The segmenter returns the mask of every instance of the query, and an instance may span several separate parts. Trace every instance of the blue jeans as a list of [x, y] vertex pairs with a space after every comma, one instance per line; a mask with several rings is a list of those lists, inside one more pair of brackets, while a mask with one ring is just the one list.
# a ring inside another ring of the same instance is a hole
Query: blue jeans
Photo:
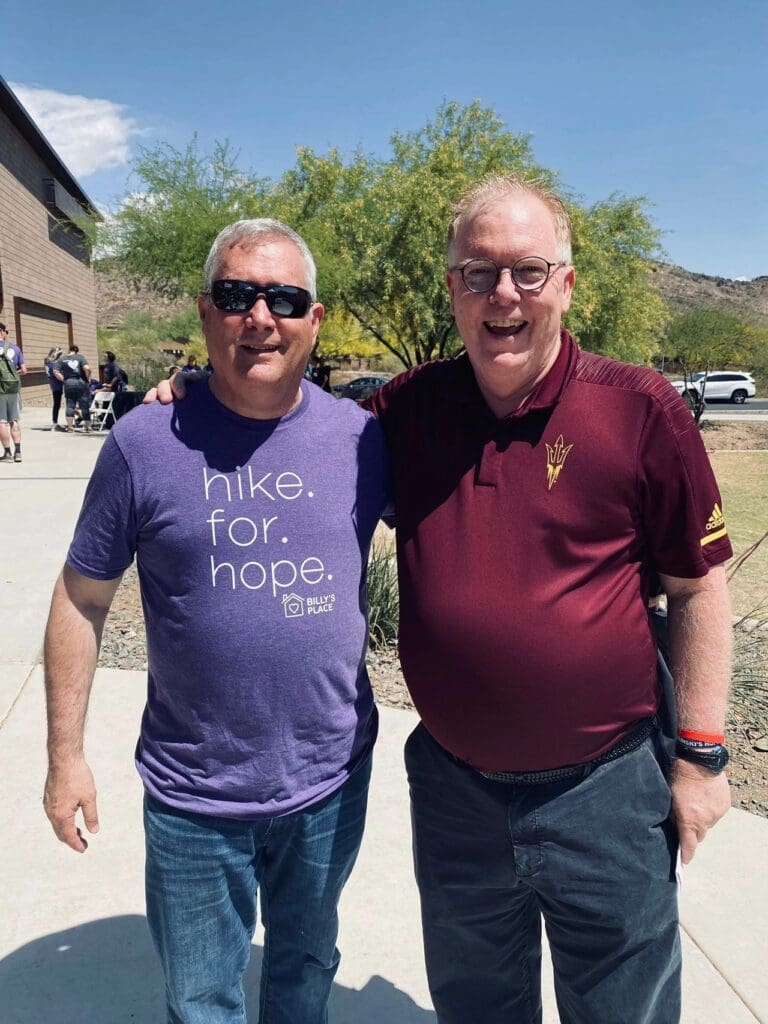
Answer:
[[677, 838], [669, 823], [670, 793], [656, 753], [657, 736], [616, 760], [557, 783], [522, 786], [488, 780], [440, 747], [420, 724], [406, 743], [406, 763], [411, 791], [415, 865], [420, 894], [429, 986], [440, 1024], [541, 1024], [541, 916], [545, 922], [554, 967], [556, 995], [561, 1024], [676, 1024], [680, 1013], [680, 953], [675, 875]]
[[180, 812], [145, 795], [147, 920], [165, 972], [168, 1024], [241, 1024], [246, 1020], [242, 982], [256, 921], [256, 892], [258, 887], [265, 933], [259, 1019], [262, 1024], [326, 1024], [330, 989], [340, 958], [336, 945], [339, 897], [357, 858], [363, 831], [371, 766], [369, 757], [338, 791], [304, 811], [270, 819], [246, 821]]

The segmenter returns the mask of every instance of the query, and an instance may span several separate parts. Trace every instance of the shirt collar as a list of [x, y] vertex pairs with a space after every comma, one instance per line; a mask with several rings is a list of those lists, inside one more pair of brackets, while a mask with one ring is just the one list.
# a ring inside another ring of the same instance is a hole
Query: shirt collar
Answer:
[[[522, 406], [504, 419], [509, 420], [518, 419], [532, 411], [551, 408], [560, 400], [574, 372], [579, 346], [566, 329], [561, 329], [561, 346], [555, 361], [545, 376], [537, 385]], [[465, 352], [453, 361], [455, 370], [451, 384], [447, 390], [447, 400], [476, 407], [487, 415], [492, 416], [479, 388], [467, 353]]]

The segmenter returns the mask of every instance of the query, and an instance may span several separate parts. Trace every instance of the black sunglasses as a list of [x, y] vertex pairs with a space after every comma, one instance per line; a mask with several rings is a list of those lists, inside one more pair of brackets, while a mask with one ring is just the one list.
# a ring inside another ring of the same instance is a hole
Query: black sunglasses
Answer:
[[210, 293], [214, 304], [217, 309], [227, 312], [246, 312], [252, 309], [259, 297], [263, 297], [270, 312], [274, 315], [285, 318], [301, 318], [305, 316], [312, 302], [311, 293], [302, 287], [278, 284], [261, 285], [251, 281], [224, 279], [213, 281]]

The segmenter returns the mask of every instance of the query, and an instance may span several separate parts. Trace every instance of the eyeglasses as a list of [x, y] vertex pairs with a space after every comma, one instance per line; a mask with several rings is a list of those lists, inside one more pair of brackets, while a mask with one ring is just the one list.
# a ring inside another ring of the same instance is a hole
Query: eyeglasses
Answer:
[[550, 262], [538, 257], [525, 257], [518, 260], [508, 268], [501, 267], [492, 260], [480, 258], [470, 260], [462, 265], [450, 268], [453, 271], [459, 271], [464, 284], [468, 290], [477, 293], [487, 292], [496, 287], [502, 270], [509, 269], [513, 281], [519, 289], [526, 291], [539, 289], [547, 282], [554, 268], [565, 266], [565, 262]]
[[263, 297], [270, 312], [274, 315], [285, 318], [301, 318], [305, 316], [312, 302], [311, 293], [302, 287], [278, 284], [262, 285], [251, 281], [224, 279], [213, 282], [209, 293], [216, 308], [226, 312], [246, 312], [252, 309], [259, 297]]

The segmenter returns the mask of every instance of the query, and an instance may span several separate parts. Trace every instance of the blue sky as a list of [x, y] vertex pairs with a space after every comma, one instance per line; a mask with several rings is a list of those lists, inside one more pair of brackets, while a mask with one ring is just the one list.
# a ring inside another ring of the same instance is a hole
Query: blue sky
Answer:
[[130, 6], [82, 0], [66, 9], [51, 0], [4, 0], [2, 22], [4, 41], [0, 69], [88, 193], [97, 203], [112, 205], [138, 184], [130, 179], [130, 162], [139, 148], [162, 140], [182, 149], [197, 131], [203, 152], [217, 139], [230, 139], [244, 169], [275, 179], [294, 163], [296, 145], [387, 156], [392, 132], [416, 130], [432, 118], [443, 99], [491, 106], [511, 132], [530, 135], [536, 160], [558, 171], [564, 184], [588, 204], [617, 192], [645, 196], [670, 261], [704, 274], [749, 278], [768, 274], [768, 111], [765, 64], [768, 53], [768, 4], [764, 0], [643, 2], [529, 3], [477, 0], [391, 0], [386, 4], [295, 0], [290, 4], [240, 0], [222, 2], [135, 0]]

